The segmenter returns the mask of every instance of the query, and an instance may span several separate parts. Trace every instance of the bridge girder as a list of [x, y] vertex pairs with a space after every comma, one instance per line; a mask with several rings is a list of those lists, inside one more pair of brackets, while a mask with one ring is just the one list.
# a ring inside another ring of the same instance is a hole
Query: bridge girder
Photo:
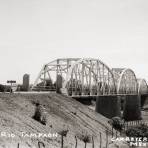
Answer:
[[47, 88], [44, 90], [49, 90], [53, 89], [49, 86], [49, 88], [45, 85], [47, 85], [47, 80], [50, 80], [52, 84], [54, 84], [56, 80], [58, 75], [61, 75], [63, 77], [63, 81], [64, 81], [64, 77], [65, 79], [67, 73], [70, 66], [78, 60], [81, 58], [64, 58], [62, 59], [57, 59], [48, 63], [43, 65], [41, 70], [38, 75], [32, 87], [32, 89], [36, 88], [40, 88], [38, 87], [45, 89], [43, 88]]
[[116, 84], [117, 90], [117, 94], [138, 94], [138, 84], [136, 76], [133, 70], [132, 70], [128, 68], [119, 68], [115, 69], [112, 69], [114, 74]]
[[108, 66], [101, 61], [97, 59], [93, 59], [89, 58], [88, 59], [84, 58], [86, 59], [81, 59], [79, 60], [71, 66], [67, 74], [66, 80], [63, 85], [64, 88], [67, 88], [69, 94], [72, 95], [103, 95], [112, 94], [116, 94], [116, 90], [114, 78], [112, 71], [110, 70]]
[[116, 88], [113, 74], [111, 70], [110, 70], [108, 66], [98, 59], [86, 58], [82, 59], [78, 58], [70, 58], [66, 59], [58, 59], [49, 63], [44, 65], [41, 70], [33, 86], [34, 89], [39, 83], [41, 80], [40, 84], [42, 84], [42, 88], [46, 86], [47, 89], [46, 83], [46, 79], [50, 80], [53, 84], [54, 81], [56, 81], [58, 75], [62, 76], [62, 90], [66, 91], [68, 95], [97, 95], [102, 94], [100, 95], [112, 94], [116, 94]]
[[138, 94], [148, 94], [148, 87], [147, 83], [145, 79], [138, 79]]
[[61, 88], [62, 92], [67, 94], [68, 95], [76, 96], [83, 95], [103, 95], [116, 94], [120, 95], [129, 94], [136, 94], [143, 93], [143, 91], [148, 92], [148, 88], [147, 84], [145, 80], [138, 81], [135, 74], [131, 69], [127, 68], [115, 68], [111, 70], [107, 65], [98, 59], [88, 58], [67, 58], [63, 59], [58, 59], [44, 65], [43, 66], [33, 86], [33, 88], [39, 87], [48, 90], [56, 89], [56, 81], [59, 75], [63, 79], [59, 79], [62, 81]]

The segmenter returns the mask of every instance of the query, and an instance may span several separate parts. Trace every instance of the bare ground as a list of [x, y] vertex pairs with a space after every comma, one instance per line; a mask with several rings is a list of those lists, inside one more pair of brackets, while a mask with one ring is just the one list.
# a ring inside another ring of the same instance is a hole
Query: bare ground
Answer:
[[[33, 148], [38, 147], [38, 142], [43, 142], [45, 145], [45, 147], [52, 148], [61, 148], [61, 135], [57, 134], [59, 136], [50, 138], [48, 137], [23, 137], [22, 132], [29, 134], [32, 133], [43, 133], [47, 135], [49, 133], [60, 133], [63, 129], [68, 130], [67, 136], [64, 139], [64, 148], [75, 148], [75, 136], [79, 137], [78, 138], [78, 148], [84, 148], [84, 142], [79, 138], [87, 133], [90, 137], [94, 137], [95, 148], [99, 147], [100, 143], [100, 132], [102, 137], [102, 141], [101, 146], [105, 148], [106, 142], [106, 130], [111, 131], [111, 126], [107, 123], [108, 119], [103, 116], [99, 114], [94, 112], [93, 110], [71, 98], [61, 95], [53, 93], [45, 94], [38, 94], [40, 93], [32, 94], [8, 94], [0, 93], [0, 133], [1, 131], [0, 140], [0, 147], [7, 148], [17, 148], [19, 142], [20, 148]], [[45, 126], [32, 118], [34, 114], [35, 110], [35, 103], [38, 99], [45, 107], [48, 113], [47, 116], [47, 123]], [[87, 148], [93, 147], [91, 141], [87, 144]], [[111, 144], [109, 147], [115, 148], [116, 146]], [[2, 135], [2, 132], [5, 132], [7, 134], [6, 136]], [[109, 132], [109, 143], [110, 141], [111, 135]], [[15, 137], [11, 137], [10, 133], [16, 136]]]

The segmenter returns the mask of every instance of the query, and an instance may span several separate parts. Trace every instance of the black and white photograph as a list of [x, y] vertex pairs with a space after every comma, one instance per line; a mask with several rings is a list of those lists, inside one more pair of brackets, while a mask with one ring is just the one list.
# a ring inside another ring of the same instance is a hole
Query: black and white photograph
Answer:
[[0, 0], [0, 148], [148, 148], [148, 0]]

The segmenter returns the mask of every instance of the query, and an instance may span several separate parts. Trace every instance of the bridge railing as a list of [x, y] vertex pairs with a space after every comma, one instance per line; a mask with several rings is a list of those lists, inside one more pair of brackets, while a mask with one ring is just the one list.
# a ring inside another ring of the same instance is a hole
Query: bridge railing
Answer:
[[36, 86], [31, 90], [40, 91], [56, 91], [56, 88], [49, 86]]

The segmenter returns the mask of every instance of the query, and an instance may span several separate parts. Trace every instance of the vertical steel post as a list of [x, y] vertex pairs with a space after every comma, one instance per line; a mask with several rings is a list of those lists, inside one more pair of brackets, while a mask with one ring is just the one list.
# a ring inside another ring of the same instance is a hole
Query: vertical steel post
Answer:
[[91, 71], [91, 66], [89, 69], [89, 89], [90, 95], [92, 95], [92, 91], [91, 82], [91, 76], [92, 78]]
[[82, 61], [82, 72], [81, 76], [82, 86], [82, 95], [84, 95], [84, 72], [85, 66], [84, 68], [84, 63]]

